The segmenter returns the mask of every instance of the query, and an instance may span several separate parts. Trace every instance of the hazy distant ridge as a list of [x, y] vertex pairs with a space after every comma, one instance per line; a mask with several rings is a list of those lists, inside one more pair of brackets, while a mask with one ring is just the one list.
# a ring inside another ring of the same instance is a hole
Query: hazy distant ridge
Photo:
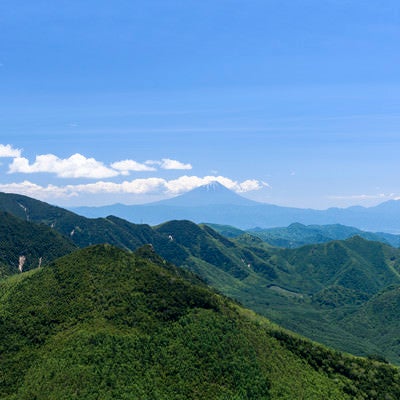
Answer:
[[285, 207], [257, 202], [243, 198], [217, 182], [213, 182], [171, 199], [143, 205], [127, 205], [117, 204], [99, 207], [77, 207], [70, 210], [87, 217], [104, 217], [110, 215], [115, 215], [133, 222], [154, 225], [173, 219], [187, 219], [198, 223], [205, 222], [234, 226], [241, 229], [248, 229], [257, 227], [266, 228], [287, 226], [295, 222], [307, 225], [316, 225], [339, 224], [351, 226], [364, 230], [400, 233], [400, 201], [392, 200], [383, 203], [377, 206], [367, 208], [359, 206], [346, 208], [330, 208], [326, 210], [319, 210]]

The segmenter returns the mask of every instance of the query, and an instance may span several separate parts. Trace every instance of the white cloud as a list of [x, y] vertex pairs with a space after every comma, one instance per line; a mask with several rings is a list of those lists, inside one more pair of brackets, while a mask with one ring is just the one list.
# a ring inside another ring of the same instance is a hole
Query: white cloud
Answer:
[[9, 144], [6, 145], [0, 144], [0, 157], [8, 157], [13, 158], [20, 157], [21, 155], [21, 150], [19, 149], [15, 149]]
[[195, 176], [182, 176], [176, 179], [165, 182], [165, 186], [167, 190], [167, 193], [172, 194], [180, 194], [211, 182], [213, 180], [208, 180], [207, 177], [202, 178]]
[[110, 194], [114, 193], [137, 194], [148, 194], [158, 192], [162, 192], [165, 184], [165, 180], [161, 178], [150, 178], [146, 179], [137, 179], [130, 181], [125, 181], [121, 183], [107, 182], [101, 181], [89, 184], [71, 185], [66, 186], [66, 189], [72, 192], [87, 193], [95, 194], [104, 193]]
[[130, 171], [140, 172], [145, 171], [153, 171], [157, 170], [155, 168], [145, 164], [143, 164], [133, 160], [124, 160], [116, 162], [115, 162], [110, 165], [114, 169], [121, 171], [123, 175], [129, 174]]
[[216, 181], [220, 183], [229, 189], [239, 193], [242, 193], [254, 190], [258, 190], [265, 186], [265, 183], [257, 180], [247, 180], [243, 182], [238, 182], [226, 177], [220, 176], [207, 176], [203, 177], [191, 176], [182, 176], [177, 179], [166, 182], [166, 186], [168, 193], [173, 194], [180, 194], [193, 189], [200, 186]]
[[120, 172], [107, 167], [103, 163], [98, 161], [93, 158], [88, 158], [78, 153], [77, 153], [63, 160], [52, 154], [37, 155], [34, 164], [30, 164], [28, 159], [21, 157], [15, 157], [9, 167], [9, 173], [36, 173], [40, 172], [45, 173], [53, 173], [62, 178], [91, 178], [98, 179], [114, 177], [120, 175]]
[[124, 182], [121, 184], [124, 193], [146, 194], [158, 192], [162, 190], [165, 184], [165, 180], [161, 178], [150, 178], [146, 179], [136, 179], [130, 182]]
[[144, 163], [140, 163], [134, 160], [128, 159], [114, 162], [109, 166], [104, 165], [104, 163], [93, 158], [88, 158], [83, 155], [78, 153], [74, 154], [68, 158], [62, 159], [53, 154], [49, 154], [37, 155], [33, 164], [26, 158], [21, 156], [21, 150], [12, 148], [12, 145], [0, 145], [0, 157], [12, 157], [13, 160], [9, 167], [8, 173], [23, 173], [27, 174], [40, 173], [52, 173], [62, 178], [84, 178], [101, 179], [115, 177], [121, 175], [129, 175], [130, 171], [141, 172], [156, 171], [155, 165], [164, 170], [185, 170], [192, 169], [192, 165], [188, 163], [186, 164], [179, 161], [167, 158], [160, 160], [149, 160]]
[[181, 161], [173, 160], [174, 159], [163, 158], [160, 166], [162, 169], [169, 170], [190, 170], [192, 169], [192, 165], [189, 163], [185, 164], [180, 162]]
[[160, 166], [161, 169], [168, 170], [190, 170], [194, 167], [189, 163], [186, 164], [181, 162], [180, 161], [167, 158], [163, 158], [162, 160], [150, 160], [146, 161], [147, 166], [148, 165], [156, 165]]
[[263, 188], [264, 187], [269, 187], [269, 185], [265, 182], [261, 182], [257, 180], [251, 179], [253, 180], [247, 180], [243, 182], [238, 184], [238, 189], [235, 191], [240, 192], [245, 192], [259, 190]]
[[42, 186], [28, 181], [22, 181], [24, 182], [16, 183], [0, 184], [0, 191], [10, 193], [22, 194], [28, 196], [39, 199], [44, 200], [48, 200], [76, 196], [77, 194], [64, 187], [57, 186], [53, 185]]
[[265, 183], [255, 180], [247, 180], [243, 182], [238, 182], [222, 176], [207, 176], [203, 177], [191, 176], [181, 176], [179, 179], [167, 180], [160, 178], [135, 179], [130, 181], [124, 181], [120, 183], [102, 181], [86, 184], [58, 186], [53, 185], [41, 186], [29, 181], [25, 181], [18, 183], [0, 184], [0, 191], [12, 193], [17, 193], [48, 201], [52, 199], [75, 197], [84, 194], [122, 194], [145, 195], [153, 194], [168, 195], [176, 195], [184, 193], [195, 188], [209, 183], [215, 181], [219, 182], [230, 189], [241, 193], [254, 190], [258, 190], [265, 186]]

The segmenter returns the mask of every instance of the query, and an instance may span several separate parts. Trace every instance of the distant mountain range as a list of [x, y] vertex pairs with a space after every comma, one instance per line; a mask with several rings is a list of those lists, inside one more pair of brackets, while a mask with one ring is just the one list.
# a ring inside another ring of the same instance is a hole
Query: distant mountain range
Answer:
[[367, 232], [360, 229], [339, 224], [325, 225], [305, 225], [298, 223], [293, 223], [287, 227], [267, 228], [255, 228], [246, 230], [242, 230], [228, 225], [207, 224], [221, 234], [229, 238], [237, 238], [243, 235], [250, 234], [259, 238], [265, 242], [273, 246], [288, 248], [294, 248], [303, 246], [309, 244], [324, 243], [335, 240], [344, 240], [355, 236], [359, 236], [368, 240], [381, 242], [396, 247], [400, 247], [400, 235], [380, 232]]
[[130, 205], [116, 204], [108, 206], [94, 207], [79, 207], [70, 209], [84, 216], [92, 218], [114, 215], [132, 222], [156, 225], [174, 219], [186, 219], [199, 223], [206, 222], [234, 226], [241, 229], [281, 227], [296, 223], [307, 225], [316, 225], [339, 224], [355, 227], [362, 230], [395, 233], [400, 233], [400, 200], [391, 200], [374, 207], [366, 207], [356, 206], [345, 208], [330, 208], [326, 210], [319, 210], [285, 207], [257, 202], [241, 197], [216, 181], [171, 199], [142, 205]]

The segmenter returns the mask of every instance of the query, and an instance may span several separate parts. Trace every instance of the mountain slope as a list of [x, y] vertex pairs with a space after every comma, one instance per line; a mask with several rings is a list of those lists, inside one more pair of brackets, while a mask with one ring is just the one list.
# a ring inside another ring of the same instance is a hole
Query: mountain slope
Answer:
[[1, 374], [0, 397], [5, 400], [56, 399], [82, 398], [87, 399], [146, 398], [191, 399], [304, 399], [400, 398], [399, 370], [384, 364], [343, 355], [299, 338], [272, 326], [265, 320], [240, 308], [209, 290], [189, 274], [165, 263], [147, 248], [134, 255], [107, 245], [86, 248], [58, 260], [51, 266], [10, 278], [0, 284], [0, 326]]
[[[384, 346], [372, 337], [359, 337], [357, 326], [350, 323], [338, 324], [344, 317], [349, 316], [381, 291], [392, 285], [400, 285], [400, 251], [384, 244], [356, 237], [343, 241], [335, 241], [324, 244], [306, 246], [298, 249], [282, 250], [262, 247], [257, 241], [230, 241], [205, 226], [198, 226], [188, 221], [172, 221], [155, 228], [157, 232], [172, 238], [163, 246], [154, 248], [170, 260], [174, 259], [180, 266], [194, 271], [214, 287], [245, 305], [289, 328], [315, 340], [343, 350], [362, 355], [381, 354], [396, 363], [400, 362], [396, 347]], [[174, 258], [174, 251], [186, 255], [181, 258]], [[386, 328], [381, 324], [376, 330], [383, 332]]]
[[0, 278], [9, 275], [17, 273], [20, 265], [24, 271], [47, 263], [61, 256], [76, 250], [76, 246], [68, 239], [45, 225], [39, 225], [29, 222], [24, 221], [10, 214], [0, 211], [0, 266]]
[[7, 212], [25, 221], [32, 222], [39, 224], [44, 224], [68, 238], [79, 247], [83, 247], [95, 244], [106, 243], [112, 244], [122, 248], [130, 249], [134, 249], [144, 244], [148, 243], [149, 237], [153, 235], [152, 229], [146, 225], [140, 225], [128, 224], [123, 220], [115, 217], [91, 219], [84, 217], [67, 210], [34, 199], [26, 196], [11, 194], [0, 193], [0, 210]]
[[[393, 362], [400, 363], [400, 346], [384, 346], [374, 337], [359, 337], [357, 325], [348, 322], [339, 324], [346, 316], [350, 316], [373, 297], [391, 285], [400, 285], [400, 250], [391, 247], [378, 242], [373, 242], [357, 237], [346, 240], [306, 246], [296, 249], [282, 249], [266, 248], [256, 241], [228, 240], [205, 226], [199, 226], [187, 221], [172, 221], [158, 227], [158, 232], [173, 238], [165, 247], [155, 248], [168, 259], [172, 260], [173, 252], [167, 248], [183, 249], [185, 255], [182, 259], [174, 258], [178, 265], [193, 271], [218, 290], [284, 326], [313, 339], [339, 349], [361, 355], [380, 354]], [[378, 325], [377, 331], [385, 332], [385, 325]]]
[[400, 320], [398, 317], [398, 312], [400, 305], [400, 286], [390, 286], [374, 296], [367, 302], [357, 309], [357, 311], [345, 317], [343, 321], [339, 321], [340, 324], [357, 327], [358, 333], [360, 337], [367, 337], [372, 339], [381, 348], [390, 349], [394, 354], [399, 354], [400, 349], [398, 335], [400, 328]]
[[[295, 269], [298, 274], [309, 279], [308, 285], [312, 291], [319, 287], [330, 285], [339, 285], [352, 290], [358, 290], [368, 293], [376, 293], [383, 288], [391, 284], [400, 284], [400, 277], [396, 260], [400, 254], [399, 250], [383, 245], [378, 242], [370, 242], [356, 236], [345, 241], [335, 241], [322, 245], [308, 245], [292, 251], [284, 250], [281, 254]], [[395, 261], [396, 269], [392, 268]]]

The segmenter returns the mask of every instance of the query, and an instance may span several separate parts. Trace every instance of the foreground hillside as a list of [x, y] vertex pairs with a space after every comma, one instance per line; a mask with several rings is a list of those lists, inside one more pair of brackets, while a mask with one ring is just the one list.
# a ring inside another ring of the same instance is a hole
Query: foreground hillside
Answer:
[[342, 355], [292, 335], [271, 325], [268, 321], [249, 312], [213, 292], [192, 275], [165, 263], [148, 247], [132, 254], [108, 245], [98, 245], [74, 253], [57, 260], [52, 265], [3, 280], [0, 285], [0, 398], [5, 400], [80, 399], [326, 399], [396, 399], [400, 397], [400, 376], [398, 370], [386, 364]]

